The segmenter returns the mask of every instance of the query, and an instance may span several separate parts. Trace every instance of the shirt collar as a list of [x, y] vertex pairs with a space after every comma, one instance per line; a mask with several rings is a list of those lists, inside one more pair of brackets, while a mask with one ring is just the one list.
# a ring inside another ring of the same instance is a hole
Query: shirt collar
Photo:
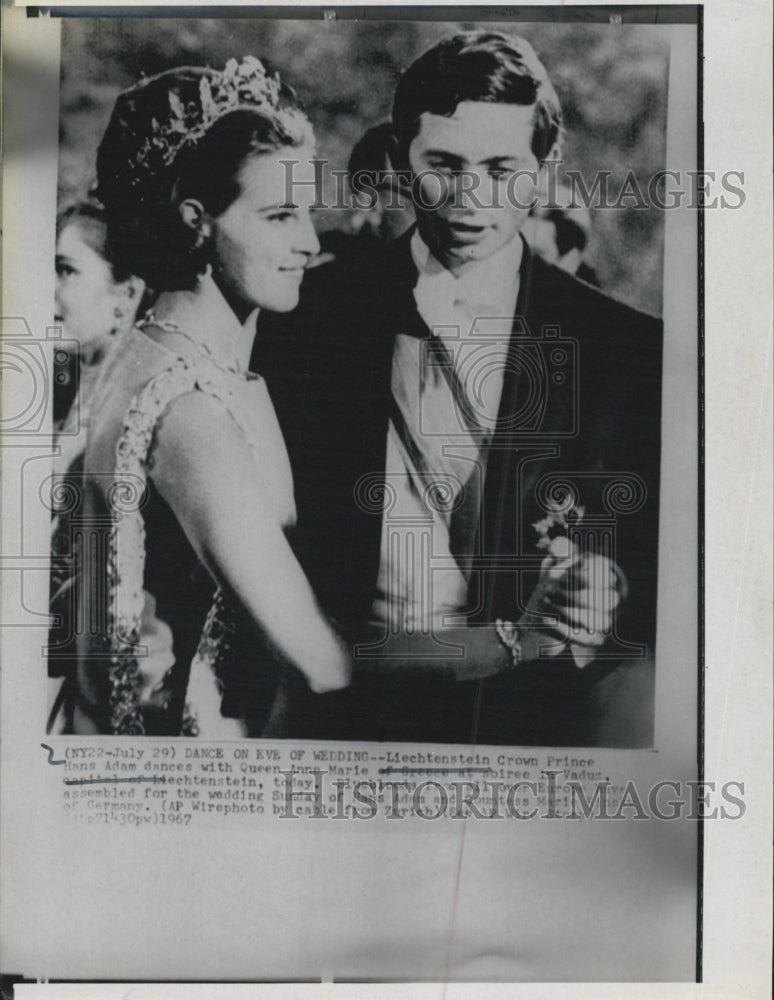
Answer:
[[442, 290], [452, 301], [477, 306], [483, 305], [492, 310], [502, 310], [512, 315], [517, 300], [519, 281], [519, 265], [521, 260], [523, 245], [518, 235], [485, 260], [470, 264], [459, 278], [441, 264], [415, 229], [411, 238], [411, 254], [418, 273], [417, 286], [437, 286], [437, 292]]

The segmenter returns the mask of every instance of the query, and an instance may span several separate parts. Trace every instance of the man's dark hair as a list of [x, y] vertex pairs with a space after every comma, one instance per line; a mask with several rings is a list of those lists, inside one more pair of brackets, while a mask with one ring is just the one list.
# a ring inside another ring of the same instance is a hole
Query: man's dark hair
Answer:
[[489, 31], [471, 31], [458, 34], [440, 42], [420, 56], [403, 74], [396, 89], [392, 115], [401, 165], [406, 166], [409, 145], [418, 132], [420, 116], [426, 112], [450, 117], [461, 102], [468, 101], [534, 106], [534, 127], [532, 150], [540, 163], [546, 159], [560, 136], [562, 127], [561, 107], [547, 72], [529, 43], [522, 38]]
[[353, 147], [348, 163], [348, 173], [352, 176], [361, 172], [379, 173], [388, 170], [390, 165], [389, 155], [393, 145], [393, 131], [390, 122], [384, 122], [368, 129]]

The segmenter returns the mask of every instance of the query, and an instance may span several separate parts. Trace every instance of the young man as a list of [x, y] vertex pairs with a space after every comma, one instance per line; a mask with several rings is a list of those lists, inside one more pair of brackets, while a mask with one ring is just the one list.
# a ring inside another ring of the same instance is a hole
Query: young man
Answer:
[[394, 163], [410, 177], [417, 227], [387, 247], [318, 269], [309, 276], [301, 309], [281, 325], [263, 322], [253, 363], [266, 376], [283, 425], [294, 469], [299, 522], [295, 546], [319, 597], [345, 633], [362, 638], [358, 673], [351, 690], [304, 719], [299, 706], [292, 736], [523, 744], [650, 745], [657, 536], [661, 348], [661, 323], [625, 307], [532, 255], [520, 235], [549, 158], [558, 154], [562, 112], [547, 73], [526, 41], [497, 33], [471, 31], [435, 45], [404, 72], [393, 104]]

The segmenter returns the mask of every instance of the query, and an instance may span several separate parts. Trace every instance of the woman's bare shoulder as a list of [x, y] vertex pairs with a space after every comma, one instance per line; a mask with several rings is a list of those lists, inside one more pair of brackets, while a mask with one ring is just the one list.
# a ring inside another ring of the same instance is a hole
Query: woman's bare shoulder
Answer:
[[244, 441], [244, 435], [231, 414], [228, 405], [215, 395], [193, 384], [169, 401], [158, 421], [156, 432], [158, 437], [182, 446], [218, 450]]
[[152, 459], [149, 470], [154, 478], [183, 475], [194, 482], [204, 479], [231, 483], [237, 473], [242, 480], [250, 475], [255, 463], [244, 434], [223, 402], [215, 396], [198, 388], [194, 387], [174, 397], [159, 418], [155, 430]]

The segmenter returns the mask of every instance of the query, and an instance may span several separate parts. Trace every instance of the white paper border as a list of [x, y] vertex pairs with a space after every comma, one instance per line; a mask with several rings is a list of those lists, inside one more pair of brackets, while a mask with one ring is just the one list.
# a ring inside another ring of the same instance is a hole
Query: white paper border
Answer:
[[[705, 167], [717, 170], [744, 170], [747, 202], [740, 211], [706, 211], [706, 425], [707, 429], [706, 594], [706, 778], [745, 780], [747, 812], [745, 822], [705, 824], [704, 982], [700, 986], [644, 984], [626, 987], [626, 996], [764, 997], [769, 995], [771, 863], [770, 774], [771, 746], [769, 710], [771, 704], [770, 641], [770, 463], [771, 185], [770, 83], [771, 79], [771, 10], [766, 1], [714, 2], [705, 6], [704, 73]], [[623, 996], [615, 984], [486, 985], [476, 988], [476, 996]], [[208, 996], [303, 996], [308, 987], [149, 987], [134, 985], [129, 996], [194, 996], [206, 988]], [[437, 996], [440, 986], [368, 986], [368, 996]], [[127, 996], [126, 985], [116, 993], [81, 985], [72, 988], [48, 987], [45, 996]], [[363, 987], [338, 986], [332, 995], [330, 987], [309, 987], [309, 996], [363, 996]], [[471, 995], [471, 983], [442, 986], [447, 997]], [[34, 997], [33, 987], [18, 987], [18, 997]], [[41, 288], [41, 306], [49, 301]]]

